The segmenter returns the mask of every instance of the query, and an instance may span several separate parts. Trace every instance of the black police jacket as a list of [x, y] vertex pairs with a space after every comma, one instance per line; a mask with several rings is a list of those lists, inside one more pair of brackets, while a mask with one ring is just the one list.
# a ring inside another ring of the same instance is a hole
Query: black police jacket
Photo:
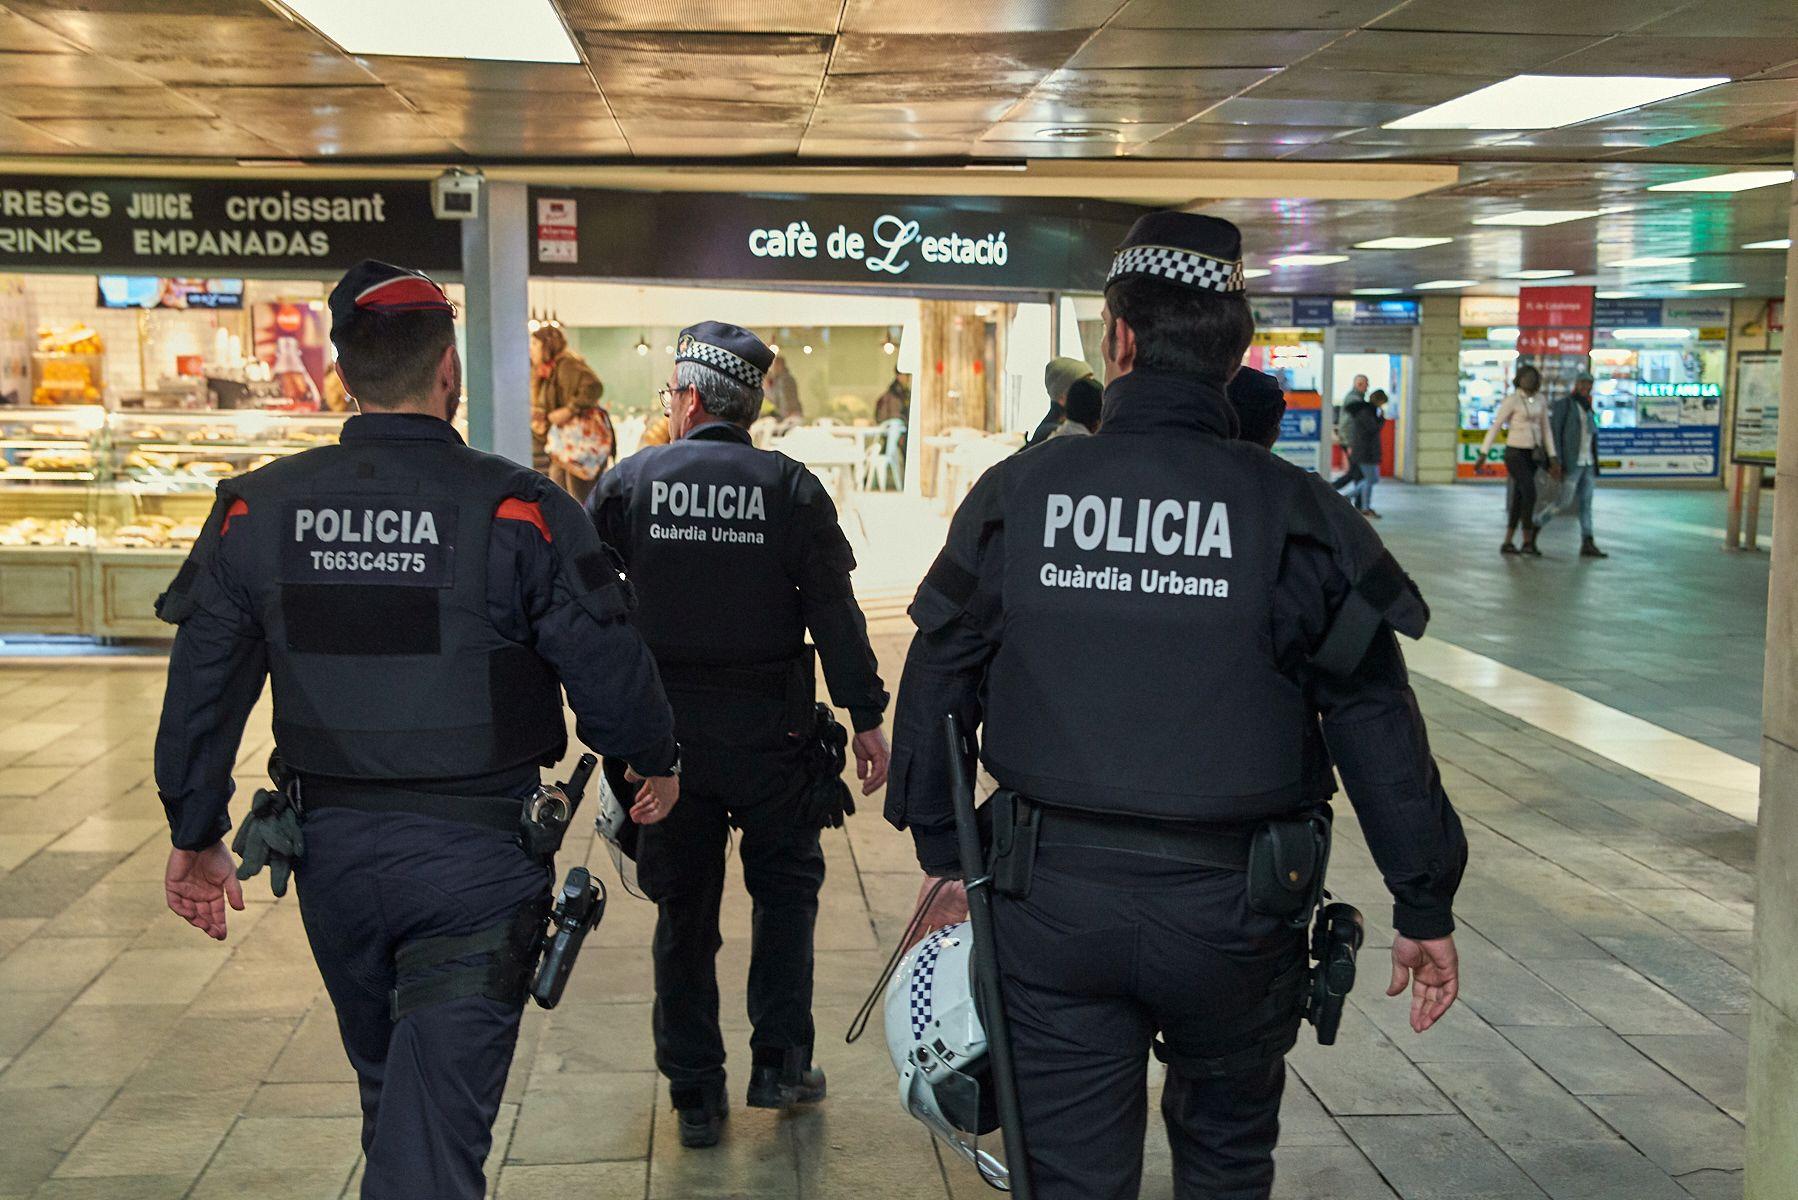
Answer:
[[340, 444], [304, 452], [222, 484], [212, 515], [157, 611], [178, 628], [157, 751], [157, 777], [179, 843], [207, 843], [223, 823], [230, 758], [265, 674], [272, 680], [275, 740], [285, 762], [302, 774], [384, 782], [489, 779], [554, 763], [567, 749], [559, 677], [584, 676], [569, 686], [584, 737], [652, 772], [673, 762], [670, 713], [646, 650], [628, 625], [629, 593], [575, 502], [525, 467], [465, 447], [448, 423], [420, 414], [370, 414], [346, 421]]
[[[813, 700], [805, 635], [810, 630], [833, 701], [848, 710], [858, 732], [879, 726], [888, 700], [849, 577], [856, 563], [827, 491], [804, 465], [778, 452], [756, 449], [745, 430], [726, 422], [708, 422], [673, 444], [643, 449], [607, 473], [589, 502], [601, 538], [618, 552], [639, 600], [632, 619], [654, 653], [678, 712], [701, 696], [754, 691], [803, 676], [796, 700], [808, 713]], [[727, 701], [713, 707], [719, 721], [746, 710]]]
[[[1314, 476], [1232, 437], [1234, 419], [1223, 390], [1192, 379], [1138, 371], [1111, 384], [1099, 436], [1046, 442], [991, 468], [965, 500], [910, 610], [916, 626], [897, 711], [886, 815], [900, 828], [912, 827], [926, 870], [952, 870], [955, 859], [947, 800], [948, 754], [940, 728], [945, 711], [982, 730], [982, 759], [997, 781], [1044, 803], [1131, 816], [1245, 824], [1317, 801], [1317, 752], [1306, 741], [1321, 708], [1325, 735], [1414, 937], [1444, 933], [1466, 846], [1435, 769], [1390, 631], [1420, 636], [1428, 617], [1421, 598], [1362, 518]], [[1396, 823], [1367, 812], [1384, 806], [1406, 814]]]

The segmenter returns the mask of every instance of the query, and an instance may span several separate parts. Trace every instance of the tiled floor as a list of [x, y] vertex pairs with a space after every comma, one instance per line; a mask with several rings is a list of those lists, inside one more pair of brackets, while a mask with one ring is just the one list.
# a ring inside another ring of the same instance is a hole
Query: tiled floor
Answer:
[[[1366, 911], [1372, 936], [1340, 1045], [1296, 1050], [1280, 1155], [1279, 1197], [1554, 1197], [1558, 1200], [1707, 1200], [1740, 1195], [1753, 827], [1585, 746], [1562, 740], [1419, 671], [1416, 681], [1446, 781], [1466, 821], [1474, 856], [1460, 904], [1465, 1000], [1435, 1032], [1412, 1035], [1403, 1004], [1380, 995], [1387, 905], [1353, 823], [1344, 821], [1331, 886]], [[358, 1138], [353, 1088], [291, 898], [273, 903], [259, 883], [225, 946], [213, 946], [163, 910], [158, 883], [166, 844], [148, 774], [160, 662], [0, 663], [0, 1197], [354, 1196]], [[840, 1037], [905, 919], [916, 885], [910, 850], [870, 806], [826, 843], [830, 867], [818, 939], [819, 1060], [830, 1071], [831, 1099], [816, 1112], [786, 1118], [738, 1107], [719, 1151], [682, 1152], [649, 1056], [648, 907], [618, 893], [559, 1010], [528, 1014], [490, 1165], [498, 1197], [976, 1197], [986, 1190], [901, 1113], [879, 1029], [851, 1048]], [[1384, 532], [1433, 600], [1438, 636], [1656, 723], [1687, 709], [1684, 733], [1742, 757], [1756, 725], [1765, 563], [1722, 555], [1699, 530], [1722, 522], [1720, 497], [1658, 493], [1601, 494], [1601, 530], [1617, 558], [1584, 564], [1551, 538], [1552, 561], [1499, 562], [1486, 492], [1383, 489]], [[727, 906], [723, 975], [733, 1055], [743, 1055], [747, 909], [738, 888]], [[874, 621], [883, 663], [896, 676], [907, 630], [888, 601]], [[1155, 1140], [1144, 1195], [1169, 1196], [1165, 1146]], [[247, 780], [269, 748], [263, 711], [241, 758]], [[571, 845], [565, 863], [591, 851], [590, 835]]]

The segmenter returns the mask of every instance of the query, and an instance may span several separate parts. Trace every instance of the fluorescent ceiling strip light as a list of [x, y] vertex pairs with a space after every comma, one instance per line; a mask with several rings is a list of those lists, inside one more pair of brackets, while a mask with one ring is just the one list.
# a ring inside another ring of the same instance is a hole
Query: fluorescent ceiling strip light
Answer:
[[1406, 250], [1423, 248], [1450, 243], [1454, 240], [1450, 237], [1408, 236], [1393, 236], [1357, 243], [1354, 248], [1376, 250], [1386, 249], [1393, 250]]
[[1732, 193], [1793, 182], [1796, 173], [1791, 169], [1733, 172], [1695, 179], [1651, 185], [1647, 190], [1654, 192]]
[[1419, 283], [1415, 285], [1415, 290], [1442, 290], [1463, 288], [1477, 285], [1481, 281], [1468, 279], [1439, 279]]
[[1626, 341], [1685, 340], [1694, 336], [1694, 331], [1686, 328], [1658, 327], [1612, 329], [1611, 334], [1613, 339]]
[[1789, 250], [1792, 245], [1792, 239], [1788, 237], [1744, 244], [1741, 248], [1748, 250]]
[[455, 0], [282, 0], [283, 5], [350, 54], [532, 62], [579, 63], [579, 55], [551, 0]]
[[1696, 282], [1676, 285], [1679, 290], [1692, 292], [1709, 291], [1738, 290], [1744, 288], [1745, 284], [1737, 282]]
[[1525, 209], [1473, 219], [1472, 223], [1478, 225], [1523, 226], [1546, 226], [1601, 216], [1601, 210], [1546, 209], [1540, 210]]
[[1614, 268], [1657, 268], [1679, 266], [1693, 263], [1695, 259], [1691, 257], [1642, 256], [1613, 262], [1607, 265]]
[[1620, 290], [1595, 291], [1595, 299], [1627, 299], [1640, 297], [1642, 293], [1636, 291]]
[[1727, 82], [1729, 77], [1571, 76], [1525, 74], [1497, 83], [1383, 125], [1387, 129], [1525, 130], [1559, 128], [1654, 103]]
[[1272, 258], [1268, 260], [1273, 266], [1317, 266], [1330, 265], [1347, 261], [1350, 256], [1335, 254], [1295, 253]]
[[1365, 287], [1353, 289], [1350, 294], [1360, 296], [1385, 296], [1402, 294], [1402, 289], [1390, 287]]
[[1532, 280], [1568, 277], [1574, 275], [1574, 271], [1566, 269], [1528, 269], [1506, 274], [1504, 278], [1523, 280]]
[[1272, 273], [1269, 269], [1263, 268], [1247, 268], [1245, 267], [1242, 272], [1243, 279], [1253, 279], [1267, 276]]

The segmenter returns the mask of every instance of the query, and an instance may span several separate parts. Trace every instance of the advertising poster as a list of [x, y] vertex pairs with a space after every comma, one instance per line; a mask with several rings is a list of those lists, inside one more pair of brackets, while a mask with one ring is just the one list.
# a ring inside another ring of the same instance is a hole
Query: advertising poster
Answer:
[[1776, 465], [1781, 382], [1781, 354], [1777, 351], [1743, 352], [1738, 361], [1736, 383], [1736, 412], [1731, 457], [1734, 462], [1772, 467]]
[[254, 355], [270, 367], [274, 380], [280, 384], [285, 408], [292, 411], [318, 411], [322, 406], [321, 398], [328, 361], [326, 322], [323, 304], [317, 301], [279, 301], [254, 305], [253, 314]]
[[1286, 393], [1287, 406], [1282, 418], [1280, 436], [1273, 449], [1275, 455], [1307, 470], [1317, 470], [1322, 421], [1322, 398], [1316, 391], [1295, 391]]

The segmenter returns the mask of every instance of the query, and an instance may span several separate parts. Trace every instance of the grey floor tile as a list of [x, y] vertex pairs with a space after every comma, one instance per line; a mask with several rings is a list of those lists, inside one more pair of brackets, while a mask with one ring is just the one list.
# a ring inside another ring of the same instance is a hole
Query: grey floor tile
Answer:
[[498, 1200], [567, 1200], [572, 1196], [600, 1198], [642, 1196], [646, 1166], [640, 1163], [597, 1163], [551, 1166], [508, 1166], [498, 1174]]
[[1728, 962], [1701, 946], [1698, 939], [1725, 935], [1695, 933], [1684, 936], [1673, 934], [1608, 938], [1602, 937], [1597, 941], [1617, 958], [1695, 1010], [1710, 1016], [1748, 1012], [1749, 1002], [1749, 976], [1746, 968]]
[[1624, 1141], [1614, 1139], [1601, 1142], [1560, 1143], [1544, 1141], [1527, 1144], [1512, 1151], [1513, 1158], [1553, 1200], [1685, 1200], [1685, 1192], [1659, 1168]]
[[1604, 1141], [1613, 1139], [1612, 1131], [1580, 1101], [1518, 1051], [1513, 1061], [1425, 1064], [1423, 1070], [1481, 1132], [1507, 1150], [1539, 1141], [1558, 1142]]
[[15, 1088], [108, 1086], [115, 1088], [123, 1084], [149, 1056], [157, 1050], [179, 1017], [179, 1008], [166, 1005], [143, 1006], [76, 1006], [63, 1010], [0, 1076], [0, 1092]]
[[523, 1098], [506, 1157], [507, 1164], [563, 1164], [646, 1159], [650, 1152], [650, 1137], [657, 1088], [655, 1075], [651, 1072], [562, 1075], [529, 1090]]
[[1342, 1119], [1346, 1131], [1404, 1200], [1539, 1200], [1544, 1195], [1502, 1151], [1461, 1116], [1429, 1116], [1425, 1117], [1349, 1117]]
[[1626, 1034], [1703, 1034], [1716, 1029], [1704, 1016], [1622, 963], [1584, 960], [1547, 960], [1531, 964], [1531, 969], [1615, 1032]]
[[0, 1090], [0, 1149], [0, 1195], [30, 1193], [50, 1174], [110, 1100], [113, 1090], [106, 1087], [58, 1087], [22, 1090]]
[[1330, 1146], [1289, 1146], [1284, 1142], [1276, 1154], [1276, 1174], [1272, 1200], [1395, 1200], [1396, 1194], [1358, 1148], [1352, 1145]]
[[120, 1097], [106, 1108], [56, 1169], [53, 1175], [58, 1179], [126, 1176], [185, 1176], [190, 1180], [197, 1178], [238, 1118], [239, 1107], [248, 1097], [250, 1088], [220, 1089], [201, 1103], [190, 1096], [166, 1096], [147, 1094]]
[[1514, 1027], [1501, 1031], [1537, 1065], [1574, 1095], [1655, 1095], [1680, 1087], [1675, 1079], [1610, 1030], [1599, 1028]]
[[1682, 1176], [1677, 1180], [1686, 1193], [1695, 1200], [1744, 1200], [1744, 1171], [1728, 1171], [1702, 1170]]
[[1337, 1044], [1326, 1048], [1302, 1037], [1287, 1061], [1332, 1115], [1447, 1114], [1453, 1107], [1430, 1082], [1363, 1014], [1349, 1009], [1344, 1014]]
[[1602, 1096], [1589, 1098], [1594, 1110], [1636, 1148], [1670, 1175], [1679, 1176], [1702, 1170], [1738, 1171], [1743, 1165], [1744, 1127], [1701, 1097], [1681, 1087], [1656, 1095]]
[[1633, 1036], [1625, 1039], [1711, 1103], [1739, 1121], [1746, 1120], [1747, 1106], [1746, 1095], [1749, 1043], [1732, 1033], [1722, 1032], [1714, 1034]]

